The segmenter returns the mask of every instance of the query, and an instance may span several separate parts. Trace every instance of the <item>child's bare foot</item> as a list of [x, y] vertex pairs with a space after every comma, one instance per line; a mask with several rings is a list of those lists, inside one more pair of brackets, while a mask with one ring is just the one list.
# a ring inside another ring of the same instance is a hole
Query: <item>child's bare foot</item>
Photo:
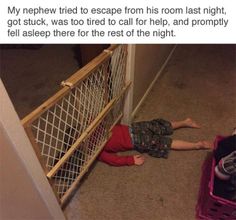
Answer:
[[188, 118], [184, 120], [184, 122], [186, 126], [186, 127], [193, 128], [200, 128], [200, 126], [194, 121], [190, 118]]
[[199, 148], [197, 149], [213, 149], [213, 143], [209, 141], [200, 141], [197, 143]]

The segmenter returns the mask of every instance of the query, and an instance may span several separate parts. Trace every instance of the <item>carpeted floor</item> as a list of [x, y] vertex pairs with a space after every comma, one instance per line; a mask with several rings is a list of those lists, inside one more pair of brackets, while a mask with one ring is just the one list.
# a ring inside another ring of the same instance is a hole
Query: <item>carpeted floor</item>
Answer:
[[[145, 164], [140, 167], [111, 167], [99, 162], [95, 163], [83, 180], [74, 197], [64, 210], [68, 220], [188, 220], [195, 219], [195, 207], [197, 200], [202, 163], [209, 152], [205, 151], [177, 152], [172, 150], [168, 159], [156, 159], [145, 155]], [[195, 141], [201, 139], [214, 139], [216, 134], [229, 134], [236, 125], [236, 45], [178, 45], [170, 61], [136, 116], [135, 120], [146, 120], [161, 117], [171, 120], [176, 120], [191, 117], [202, 125], [202, 129], [182, 129], [175, 132], [173, 138]], [[18, 113], [21, 118], [31, 111], [59, 89], [59, 83], [66, 78], [78, 68], [77, 63], [73, 58], [73, 53], [69, 45], [60, 46], [46, 45], [40, 51], [16, 50], [4, 50], [1, 54], [1, 75]]]
[[[172, 151], [167, 159], [156, 159], [145, 155], [146, 161], [142, 167], [124, 167], [120, 168], [108, 166], [99, 162], [95, 164], [80, 186], [74, 197], [65, 210], [68, 220], [150, 220], [190, 220], [195, 219], [195, 207], [197, 200], [202, 163], [209, 152], [205, 151], [196, 151], [182, 152]], [[202, 129], [182, 129], [175, 132], [173, 138], [194, 141], [202, 139], [214, 139], [216, 134], [229, 134], [236, 125], [236, 56], [236, 47], [231, 45], [179, 45], [172, 58], [134, 120], [146, 120], [161, 117], [171, 120], [176, 120], [191, 117], [202, 125]]]
[[74, 58], [73, 46], [69, 45], [44, 45], [36, 49], [26, 49], [31, 47], [21, 47], [16, 45], [17, 50], [13, 47], [12, 49], [0, 49], [0, 61], [1, 77], [16, 110], [21, 119], [45, 101], [57, 91], [61, 88], [60, 83], [78, 70], [78, 66], [77, 62]]

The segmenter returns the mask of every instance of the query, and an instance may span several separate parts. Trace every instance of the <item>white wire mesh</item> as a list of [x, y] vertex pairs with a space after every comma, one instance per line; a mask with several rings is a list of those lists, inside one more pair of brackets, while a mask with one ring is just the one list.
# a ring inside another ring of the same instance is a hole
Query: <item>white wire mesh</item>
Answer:
[[109, 76], [108, 80], [109, 84], [109, 91], [110, 99], [111, 99], [119, 95], [121, 91], [124, 86], [125, 78], [125, 74], [124, 74], [126, 66], [126, 48], [124, 47], [118, 47], [113, 53], [113, 54], [110, 61], [109, 70]]
[[110, 128], [114, 125], [114, 121], [115, 123], [118, 118], [119, 120], [119, 118], [123, 112], [124, 99], [124, 95], [122, 96], [121, 96], [119, 100], [114, 106], [109, 113], [105, 118], [104, 120], [106, 121], [108, 129], [109, 128]]
[[32, 125], [36, 140], [40, 148], [42, 156], [45, 157], [46, 167], [50, 170], [63, 155], [68, 150], [68, 146], [72, 145], [98, 115], [106, 105], [105, 96], [104, 82], [103, 64], [99, 69], [92, 74], [85, 80], [80, 83], [76, 88], [72, 89], [70, 93], [64, 97], [36, 120]]
[[78, 147], [78, 148], [73, 154], [55, 175], [54, 178], [54, 184], [59, 198], [62, 198], [65, 193], [71, 186], [75, 180], [77, 178], [80, 176], [81, 172], [85, 171], [85, 167], [86, 169], [88, 163], [102, 146], [101, 145], [106, 139], [106, 134], [107, 127], [106, 129], [105, 122], [98, 127], [97, 128], [85, 142]]
[[34, 136], [47, 170], [50, 171], [65, 154], [81, 135], [91, 124], [98, 116], [110, 101], [115, 98], [120, 97], [120, 99], [105, 118], [97, 127], [88, 138], [83, 141], [57, 172], [53, 175], [53, 183], [59, 198], [62, 198], [73, 183], [81, 174], [87, 166], [90, 160], [94, 159], [102, 144], [106, 139], [110, 128], [122, 112], [123, 106], [123, 97], [120, 96], [125, 84], [126, 47], [121, 45], [113, 51], [112, 57], [102, 64], [96, 69], [86, 78], [80, 82], [67, 94], [45, 112], [32, 122], [31, 126]]

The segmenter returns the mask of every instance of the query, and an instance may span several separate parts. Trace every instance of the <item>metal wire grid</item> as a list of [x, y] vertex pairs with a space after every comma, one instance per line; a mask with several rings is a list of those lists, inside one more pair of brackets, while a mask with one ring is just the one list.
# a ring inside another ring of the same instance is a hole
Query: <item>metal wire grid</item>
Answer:
[[[46, 167], [49, 172], [65, 154], [91, 123], [95, 119], [108, 103], [112, 99], [119, 97], [123, 88], [125, 87], [125, 77], [126, 49], [123, 44], [113, 51], [112, 57], [101, 65], [67, 94], [40, 116], [31, 124], [31, 127], [37, 144]], [[119, 101], [112, 108], [109, 113], [88, 138], [84, 140], [56, 173], [52, 179], [54, 187], [59, 198], [61, 199], [78, 177], [83, 173], [85, 168], [91, 159], [95, 157], [97, 152], [101, 150], [102, 144], [106, 140], [109, 129], [119, 117], [122, 113], [123, 107], [123, 96], [121, 96]]]

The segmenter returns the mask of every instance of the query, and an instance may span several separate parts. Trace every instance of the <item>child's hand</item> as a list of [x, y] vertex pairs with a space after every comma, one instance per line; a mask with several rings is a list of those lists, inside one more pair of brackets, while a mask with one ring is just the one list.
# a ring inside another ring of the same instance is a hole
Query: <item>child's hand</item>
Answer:
[[143, 164], [144, 162], [144, 157], [141, 155], [135, 155], [133, 156], [134, 160], [134, 164], [139, 166]]

